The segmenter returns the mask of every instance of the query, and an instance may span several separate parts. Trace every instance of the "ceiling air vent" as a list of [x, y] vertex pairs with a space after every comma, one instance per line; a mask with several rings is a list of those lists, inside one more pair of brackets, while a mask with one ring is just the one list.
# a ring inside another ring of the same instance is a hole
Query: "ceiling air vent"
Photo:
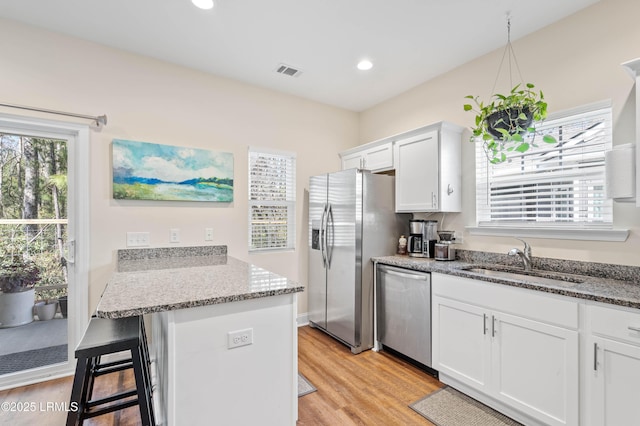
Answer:
[[300, 75], [301, 71], [295, 68], [288, 65], [282, 64], [280, 64], [277, 69], [276, 71], [281, 74], [289, 76], [296, 77]]

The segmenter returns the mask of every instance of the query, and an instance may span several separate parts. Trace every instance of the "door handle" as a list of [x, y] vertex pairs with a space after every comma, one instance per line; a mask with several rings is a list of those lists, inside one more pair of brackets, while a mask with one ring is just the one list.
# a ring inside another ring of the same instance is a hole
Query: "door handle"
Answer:
[[487, 315], [483, 313], [483, 334], [486, 335], [488, 331], [487, 322]]
[[419, 272], [414, 273], [406, 272], [408, 273], [400, 272], [399, 272], [395, 270], [384, 268], [380, 268], [381, 271], [386, 274], [409, 279], [424, 281], [428, 280], [428, 276], [424, 273], [417, 273]]
[[[326, 241], [327, 261], [327, 267], [330, 268], [331, 264], [333, 249], [334, 241], [334, 232], [331, 233], [331, 244], [329, 244], [329, 229], [333, 228], [334, 223], [333, 218], [332, 205], [328, 203], [327, 218], [326, 222], [327, 226], [327, 231], [325, 237]], [[331, 225], [328, 223], [331, 222]]]
[[491, 331], [492, 337], [495, 337], [496, 333], [496, 318], [493, 314], [492, 316], [492, 329]]
[[327, 210], [327, 206], [325, 203], [323, 210], [321, 221], [320, 232], [320, 248], [322, 256], [323, 264], [323, 265], [326, 269], [327, 265], [327, 260], [325, 250], [325, 246], [326, 242], [325, 238], [326, 230], [325, 222]]
[[65, 258], [68, 264], [73, 264], [75, 263], [75, 247], [76, 243], [75, 240], [68, 240], [65, 245], [65, 250], [66, 254]]
[[598, 351], [598, 347], [597, 343], [594, 343], [594, 366], [593, 364], [594, 371], [597, 371], [598, 369], [598, 363], [597, 359]]
[[628, 329], [632, 331], [639, 332], [640, 332], [640, 327], [638, 327], [628, 326]]

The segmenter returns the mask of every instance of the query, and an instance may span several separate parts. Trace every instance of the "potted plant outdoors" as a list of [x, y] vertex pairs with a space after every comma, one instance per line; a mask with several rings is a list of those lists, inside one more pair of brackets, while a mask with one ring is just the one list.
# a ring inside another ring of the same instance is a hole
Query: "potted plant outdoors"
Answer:
[[65, 295], [60, 297], [59, 296], [58, 300], [60, 307], [60, 311], [63, 318], [67, 318], [68, 312], [68, 295]]
[[[475, 105], [469, 104], [464, 104], [464, 110], [476, 113], [475, 125], [472, 129], [472, 142], [482, 140], [486, 156], [493, 165], [506, 161], [506, 152], [516, 151], [524, 153], [534, 144], [536, 134], [535, 123], [544, 120], [547, 116], [547, 106], [542, 91], [536, 92], [534, 84], [528, 83], [523, 87], [519, 84], [513, 87], [508, 95], [498, 94], [493, 95], [493, 102], [486, 104], [478, 99], [479, 97], [471, 95], [464, 97], [474, 101]], [[545, 143], [556, 144], [556, 139], [551, 135], [544, 135], [542, 139]], [[525, 138], [528, 134], [532, 138]]]
[[40, 275], [39, 269], [34, 262], [26, 259], [21, 255], [15, 255], [13, 254], [3, 258], [0, 262], [0, 328], [13, 327], [31, 323], [33, 320], [34, 292], [34, 286], [38, 282]]
[[45, 299], [47, 300], [37, 302], [35, 305], [36, 311], [37, 316], [40, 321], [45, 321], [53, 319], [57, 311], [58, 304], [58, 300]]

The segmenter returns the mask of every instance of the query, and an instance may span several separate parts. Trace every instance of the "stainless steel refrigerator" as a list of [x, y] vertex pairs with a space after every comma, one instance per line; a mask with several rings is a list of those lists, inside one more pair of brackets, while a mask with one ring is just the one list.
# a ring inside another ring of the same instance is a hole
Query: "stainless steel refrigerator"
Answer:
[[388, 255], [395, 252], [400, 235], [406, 233], [409, 216], [394, 213], [394, 176], [378, 175], [362, 170], [350, 169], [343, 171], [311, 177], [309, 188], [309, 244], [308, 313], [311, 326], [321, 329], [351, 347], [353, 354], [373, 347], [373, 266], [370, 257]]

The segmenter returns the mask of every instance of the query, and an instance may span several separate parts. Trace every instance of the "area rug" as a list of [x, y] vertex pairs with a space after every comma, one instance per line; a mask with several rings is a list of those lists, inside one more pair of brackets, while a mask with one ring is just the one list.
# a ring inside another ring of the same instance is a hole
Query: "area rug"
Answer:
[[452, 388], [447, 386], [409, 405], [409, 407], [437, 426], [521, 426], [521, 424]]
[[66, 344], [42, 348], [14, 353], [0, 356], [0, 374], [7, 374], [53, 364], [66, 362], [68, 356]]
[[298, 373], [298, 397], [300, 397], [316, 391], [317, 390], [302, 374]]

